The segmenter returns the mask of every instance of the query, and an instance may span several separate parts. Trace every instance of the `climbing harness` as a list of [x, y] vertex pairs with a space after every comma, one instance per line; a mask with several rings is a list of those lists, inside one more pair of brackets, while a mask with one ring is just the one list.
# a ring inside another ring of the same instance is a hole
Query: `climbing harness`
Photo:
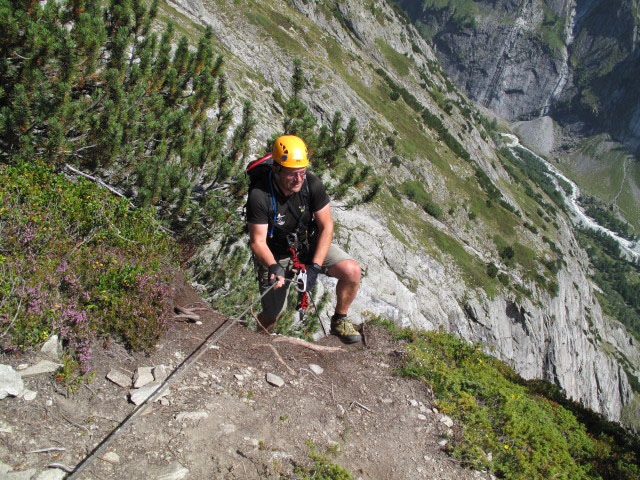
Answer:
[[[103, 453], [115, 439], [119, 437], [136, 417], [141, 416], [153, 402], [160, 398], [166, 390], [182, 376], [210, 347], [214, 345], [226, 334], [228, 330], [247, 314], [251, 308], [265, 296], [274, 286], [275, 286], [275, 282], [267, 288], [258, 299], [249, 305], [240, 315], [233, 319], [227, 319], [211, 333], [207, 336], [203, 342], [172, 371], [150, 396], [139, 405], [113, 430], [76, 466], [66, 480], [72, 480], [77, 479], [81, 472], [91, 464], [93, 460]], [[286, 282], [293, 281], [287, 279]]]

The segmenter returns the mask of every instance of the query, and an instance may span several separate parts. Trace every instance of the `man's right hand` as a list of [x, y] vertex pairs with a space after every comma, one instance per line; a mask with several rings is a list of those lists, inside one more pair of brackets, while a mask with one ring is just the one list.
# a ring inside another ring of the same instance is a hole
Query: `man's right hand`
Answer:
[[268, 267], [269, 283], [271, 285], [275, 284], [274, 289], [279, 288], [283, 286], [285, 282], [285, 273], [283, 267], [277, 263], [274, 263]]

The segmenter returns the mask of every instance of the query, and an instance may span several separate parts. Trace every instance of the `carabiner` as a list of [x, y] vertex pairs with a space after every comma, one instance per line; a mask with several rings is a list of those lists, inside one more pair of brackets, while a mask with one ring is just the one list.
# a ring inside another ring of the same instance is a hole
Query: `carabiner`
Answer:
[[298, 292], [305, 292], [307, 288], [307, 275], [306, 271], [305, 271], [300, 270], [297, 274], [295, 278], [295, 283], [296, 287], [295, 287]]

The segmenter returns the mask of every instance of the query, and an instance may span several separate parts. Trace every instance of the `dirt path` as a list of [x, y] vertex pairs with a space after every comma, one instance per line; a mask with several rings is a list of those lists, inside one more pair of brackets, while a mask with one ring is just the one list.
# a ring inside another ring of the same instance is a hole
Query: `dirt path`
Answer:
[[[443, 451], [443, 442], [457, 431], [443, 424], [442, 415], [433, 411], [432, 394], [425, 384], [393, 375], [393, 365], [402, 354], [402, 346], [391, 340], [386, 332], [374, 326], [366, 330], [367, 346], [345, 347], [333, 336], [319, 343], [344, 348], [337, 352], [317, 352], [236, 326], [170, 389], [170, 394], [143, 416], [80, 476], [87, 479], [234, 479], [291, 478], [296, 465], [309, 465], [309, 444], [313, 444], [318, 453], [326, 453], [330, 461], [346, 467], [356, 479], [463, 479], [490, 478], [489, 474], [465, 469]], [[206, 311], [202, 325], [175, 323], [152, 356], [131, 355], [115, 344], [100, 350], [95, 379], [69, 396], [49, 374], [25, 378], [26, 387], [39, 393], [30, 403], [18, 398], [3, 399], [0, 420], [12, 433], [0, 432], [0, 461], [15, 471], [43, 472], [51, 462], [75, 466], [135, 407], [128, 400], [128, 391], [104, 378], [113, 366], [131, 374], [138, 366], [177, 365], [224, 319], [217, 314]], [[279, 375], [285, 383], [280, 389], [264, 381], [267, 373]], [[33, 361], [29, 356], [3, 359], [2, 364], [16, 364]], [[180, 297], [183, 307], [197, 300], [194, 293]], [[27, 453], [49, 447], [65, 448], [61, 451]], [[325, 369], [318, 375], [311, 371], [310, 363]]]

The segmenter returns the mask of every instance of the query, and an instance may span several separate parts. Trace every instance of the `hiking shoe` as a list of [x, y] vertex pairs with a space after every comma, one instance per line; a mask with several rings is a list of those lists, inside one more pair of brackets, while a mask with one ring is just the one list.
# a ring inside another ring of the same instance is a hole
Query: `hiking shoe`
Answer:
[[350, 321], [348, 321], [346, 317], [338, 320], [332, 320], [331, 325], [331, 334], [335, 335], [343, 342], [348, 344], [355, 343], [361, 340], [361, 336]]

